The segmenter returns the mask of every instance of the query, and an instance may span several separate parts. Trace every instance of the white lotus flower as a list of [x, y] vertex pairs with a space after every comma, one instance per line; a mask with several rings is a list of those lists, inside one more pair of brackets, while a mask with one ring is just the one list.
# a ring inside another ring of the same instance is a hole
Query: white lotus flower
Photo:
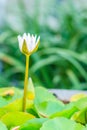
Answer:
[[22, 37], [19, 35], [18, 38], [20, 51], [26, 55], [30, 55], [38, 49], [38, 45], [40, 41], [40, 36], [37, 38], [36, 34], [34, 37], [34, 35], [30, 35], [28, 32], [28, 34], [24, 33]]

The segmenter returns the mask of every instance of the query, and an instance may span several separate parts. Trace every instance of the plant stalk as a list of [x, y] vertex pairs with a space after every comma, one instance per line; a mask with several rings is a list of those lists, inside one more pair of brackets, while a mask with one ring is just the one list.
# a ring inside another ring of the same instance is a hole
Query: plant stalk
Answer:
[[30, 56], [26, 55], [26, 62], [25, 75], [24, 86], [24, 90], [23, 103], [23, 112], [25, 112], [26, 108], [26, 103], [27, 93], [28, 83], [28, 79], [29, 67], [29, 57]]

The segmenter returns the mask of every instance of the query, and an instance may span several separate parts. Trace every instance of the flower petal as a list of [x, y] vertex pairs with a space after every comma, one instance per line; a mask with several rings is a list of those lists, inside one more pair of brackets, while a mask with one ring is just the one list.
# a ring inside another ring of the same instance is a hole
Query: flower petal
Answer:
[[22, 52], [23, 39], [20, 35], [18, 35], [19, 47]]
[[18, 37], [19, 45], [20, 50], [25, 54], [30, 55], [35, 51], [37, 50], [40, 39], [40, 35], [37, 39], [37, 36], [35, 35], [30, 35], [30, 33], [26, 34], [25, 32], [21, 38], [20, 34]]
[[40, 36], [38, 36], [38, 38], [36, 42], [36, 46], [38, 44], [40, 40]]

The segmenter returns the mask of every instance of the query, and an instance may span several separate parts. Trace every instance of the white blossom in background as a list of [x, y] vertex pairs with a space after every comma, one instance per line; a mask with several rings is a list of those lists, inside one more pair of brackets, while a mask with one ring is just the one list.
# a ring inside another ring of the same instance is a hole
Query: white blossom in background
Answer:
[[40, 36], [37, 37], [36, 34], [34, 37], [33, 33], [31, 36], [28, 32], [28, 34], [24, 33], [23, 36], [20, 36], [19, 34], [18, 38], [20, 51], [26, 55], [30, 55], [38, 49], [38, 45], [40, 41]]

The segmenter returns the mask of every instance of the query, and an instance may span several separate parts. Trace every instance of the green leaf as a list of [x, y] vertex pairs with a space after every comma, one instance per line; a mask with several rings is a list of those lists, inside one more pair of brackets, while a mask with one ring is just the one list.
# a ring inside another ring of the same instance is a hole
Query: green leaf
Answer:
[[36, 95], [34, 103], [34, 106], [36, 110], [39, 115], [40, 116], [47, 117], [56, 112], [59, 111], [64, 108], [65, 105], [54, 96], [53, 95], [53, 94], [46, 89], [41, 87], [36, 87], [35, 90], [36, 94], [35, 92]]
[[62, 117], [71, 118], [71, 117], [74, 113], [78, 111], [79, 110], [75, 107], [70, 108], [72, 109], [65, 109], [59, 112], [56, 112], [49, 117], [51, 118], [58, 117]]
[[9, 87], [5, 88], [0, 88], [0, 108], [7, 105], [8, 104], [19, 98], [23, 96], [23, 91], [17, 88], [13, 87]]
[[87, 97], [83, 97], [85, 98], [82, 98], [75, 102], [74, 105], [75, 106], [80, 110], [85, 109], [87, 106]]
[[84, 124], [86, 124], [87, 122], [87, 108], [83, 109], [82, 110], [75, 113], [71, 118], [72, 119], [79, 123]]
[[27, 121], [22, 125], [21, 126], [19, 130], [40, 130], [41, 127], [44, 122], [48, 120], [49, 119], [43, 118], [34, 118], [36, 119], [32, 119]]
[[86, 128], [82, 125], [75, 122], [71, 120], [61, 117], [62, 118], [56, 118], [49, 120], [44, 123], [43, 122], [43, 126], [39, 129], [42, 130], [86, 130]]
[[0, 130], [8, 130], [5, 124], [0, 121]]
[[0, 97], [0, 108], [8, 104], [8, 101], [2, 97]]
[[9, 128], [16, 126], [19, 126], [24, 123], [28, 120], [34, 118], [34, 116], [28, 113], [20, 112], [10, 112], [6, 114], [1, 118], [1, 121], [5, 124], [7, 124], [5, 125]]
[[63, 106], [60, 102], [56, 101], [54, 101], [48, 100], [50, 101], [45, 101], [37, 105], [35, 105], [35, 107], [39, 115], [43, 117], [48, 117], [54, 113], [62, 110], [63, 108], [64, 110], [64, 104]]
[[[35, 104], [36, 104], [46, 101], [52, 100], [56, 101], [54, 100], [58, 100], [53, 94], [46, 89], [42, 87], [36, 87], [35, 90], [35, 102], [34, 100]], [[61, 102], [61, 104], [62, 104], [62, 103]]]
[[[12, 102], [5, 106], [1, 108], [0, 109], [0, 117], [1, 117], [8, 112], [22, 111], [22, 100], [24, 99], [20, 98], [22, 99], [18, 99]], [[27, 100], [26, 107], [26, 109], [32, 108], [33, 104], [33, 101], [31, 100]]]

